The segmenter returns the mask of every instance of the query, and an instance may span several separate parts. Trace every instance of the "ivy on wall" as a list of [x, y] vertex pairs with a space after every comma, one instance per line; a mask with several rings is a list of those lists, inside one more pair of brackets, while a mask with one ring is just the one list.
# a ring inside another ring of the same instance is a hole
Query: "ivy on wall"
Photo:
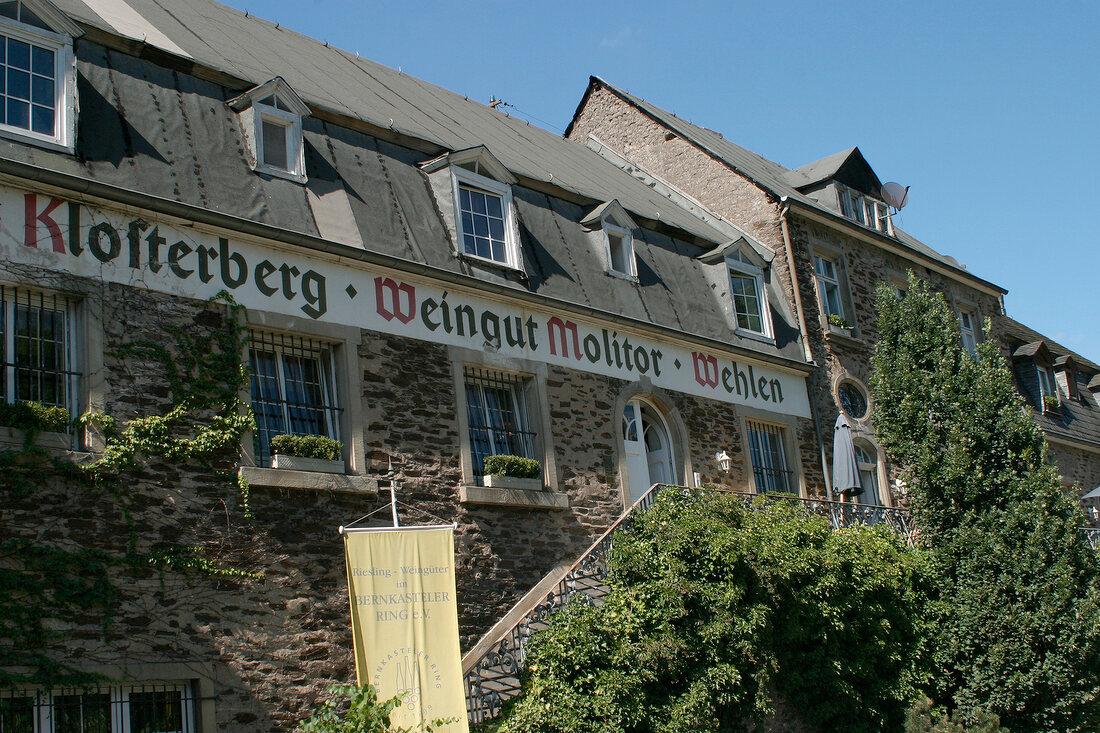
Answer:
[[154, 366], [167, 380], [170, 404], [160, 412], [123, 419], [101, 412], [90, 412], [75, 419], [75, 427], [99, 435], [102, 450], [82, 461], [53, 454], [36, 443], [42, 430], [57, 426], [25, 416], [16, 426], [26, 433], [22, 446], [0, 451], [0, 515], [6, 525], [18, 506], [24, 514], [36, 509], [36, 494], [60, 488], [92, 506], [108, 500], [123, 518], [128, 533], [121, 552], [83, 545], [75, 538], [51, 530], [56, 518], [43, 516], [35, 534], [0, 539], [0, 686], [14, 687], [32, 684], [47, 687], [88, 683], [95, 678], [64, 661], [60, 645], [73, 621], [96, 617], [108, 637], [117, 610], [120, 579], [146, 572], [195, 572], [241, 581], [259, 578], [258, 574], [217, 561], [202, 547], [155, 544], [152, 549], [140, 550], [138, 539], [151, 518], [135, 505], [133, 487], [141, 484], [141, 474], [155, 461], [207, 473], [239, 491], [243, 516], [249, 517], [248, 488], [229, 468], [245, 434], [256, 427], [250, 407], [240, 396], [248, 383], [248, 371], [241, 362], [248, 336], [241, 308], [224, 292], [200, 306], [189, 329], [167, 324], [160, 330], [164, 340], [138, 339], [120, 344], [109, 353], [120, 360], [137, 360]]

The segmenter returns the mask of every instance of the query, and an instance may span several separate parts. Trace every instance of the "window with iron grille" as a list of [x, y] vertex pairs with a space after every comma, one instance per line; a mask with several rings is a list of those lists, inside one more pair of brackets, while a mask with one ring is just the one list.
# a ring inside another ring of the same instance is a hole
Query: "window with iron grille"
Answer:
[[46, 294], [26, 289], [0, 286], [0, 361], [3, 365], [3, 377], [0, 389], [4, 401], [10, 403], [32, 401], [46, 405], [64, 407], [74, 414], [79, 374], [74, 365], [71, 325], [72, 302], [66, 296]]
[[793, 473], [788, 467], [787, 455], [785, 447], [785, 429], [778, 426], [748, 421], [747, 426], [750, 448], [750, 455], [757, 491], [761, 493], [777, 492], [788, 493], [798, 493], [793, 484]]
[[539, 458], [535, 455], [536, 433], [532, 430], [528, 414], [527, 393], [530, 378], [473, 367], [465, 367], [464, 375], [471, 460], [474, 477], [479, 483], [484, 475], [484, 460], [486, 456], [507, 454], [530, 458]]
[[339, 440], [339, 418], [341, 410], [337, 399], [333, 363], [333, 347], [330, 343], [297, 336], [275, 334], [252, 331], [250, 346], [251, 386], [252, 406], [257, 425], [253, 440], [257, 465], [266, 465], [270, 459], [270, 439], [277, 435], [320, 435]]
[[150, 684], [49, 690], [0, 690], [0, 730], [4, 733], [192, 733], [194, 729], [194, 700], [190, 685], [175, 683], [148, 683]]

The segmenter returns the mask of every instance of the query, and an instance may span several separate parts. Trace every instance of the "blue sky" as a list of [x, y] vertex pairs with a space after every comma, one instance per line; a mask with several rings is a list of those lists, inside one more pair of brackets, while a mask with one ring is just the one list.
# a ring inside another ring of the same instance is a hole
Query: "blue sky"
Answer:
[[930, 246], [956, 258], [977, 275], [1007, 288], [1007, 313], [1099, 363], [1100, 331], [1097, 326], [1100, 235], [1088, 212], [1099, 208], [1091, 198], [1100, 159], [1100, 2], [808, 2], [606, 2], [365, 2], [361, 0], [234, 0], [229, 4], [486, 103], [494, 96], [510, 104], [509, 113], [561, 133], [593, 74], [788, 167], [796, 167], [857, 144], [881, 179], [911, 186], [909, 205], [895, 222]]

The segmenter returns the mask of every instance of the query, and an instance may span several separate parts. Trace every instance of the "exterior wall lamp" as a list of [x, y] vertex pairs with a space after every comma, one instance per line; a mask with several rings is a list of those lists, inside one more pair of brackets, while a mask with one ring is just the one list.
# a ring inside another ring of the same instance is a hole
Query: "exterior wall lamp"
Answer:
[[720, 467], [724, 472], [728, 473], [731, 465], [731, 458], [724, 449], [715, 454], [715, 459], [718, 463]]

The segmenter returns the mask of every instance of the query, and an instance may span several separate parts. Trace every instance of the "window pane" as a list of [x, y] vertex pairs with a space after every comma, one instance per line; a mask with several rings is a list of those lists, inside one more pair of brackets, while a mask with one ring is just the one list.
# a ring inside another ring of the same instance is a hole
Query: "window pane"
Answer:
[[21, 697], [0, 698], [0, 731], [16, 733], [35, 733], [34, 718], [35, 707], [33, 698], [29, 696]]
[[34, 46], [31, 53], [31, 69], [34, 73], [48, 77], [52, 80], [55, 72], [54, 61], [55, 53], [51, 50]]
[[264, 164], [284, 170], [289, 170], [288, 163], [288, 157], [287, 128], [282, 125], [263, 119], [262, 125]]
[[30, 45], [24, 42], [8, 38], [8, 57], [7, 62], [10, 67], [26, 70], [30, 70]]
[[129, 696], [129, 713], [130, 733], [183, 733], [183, 708], [182, 693], [177, 690], [173, 691], [139, 692], [131, 692]]
[[52, 108], [54, 103], [54, 85], [52, 77], [46, 77], [34, 75], [31, 80], [31, 101], [38, 105]]
[[29, 129], [29, 105], [24, 102], [9, 98], [7, 103], [6, 118], [7, 124], [25, 129]]
[[21, 100], [30, 100], [30, 73], [9, 67], [7, 75], [7, 89], [9, 97], [15, 97]]
[[69, 408], [68, 399], [68, 375], [65, 315], [63, 311], [42, 307], [34, 299], [30, 305], [19, 303], [15, 306], [13, 330], [15, 391], [14, 399], [40, 402], [44, 404]]
[[18, 0], [5, 0], [0, 3], [0, 16], [6, 17], [14, 20], [18, 20]]
[[788, 493], [792, 492], [791, 473], [787, 467], [784, 443], [783, 429], [776, 426], [751, 423], [747, 424], [749, 436], [750, 456], [755, 480], [758, 491], [766, 493], [775, 491]]
[[523, 386], [526, 380], [522, 377], [496, 373], [474, 368], [467, 368], [465, 385], [472, 469], [474, 476], [479, 478], [484, 475], [483, 460], [488, 455], [511, 454], [530, 458], [534, 457], [534, 434], [529, 427]]
[[54, 696], [53, 701], [54, 709], [53, 713], [54, 731], [63, 731], [75, 733], [111, 733], [110, 694], [102, 693], [100, 694], [82, 694]]

